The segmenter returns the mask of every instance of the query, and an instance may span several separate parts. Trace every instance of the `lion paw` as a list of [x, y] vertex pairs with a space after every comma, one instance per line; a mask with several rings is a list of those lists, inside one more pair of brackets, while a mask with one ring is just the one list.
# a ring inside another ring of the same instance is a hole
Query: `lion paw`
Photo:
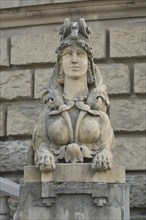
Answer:
[[111, 151], [107, 149], [103, 149], [100, 153], [97, 153], [93, 159], [92, 164], [92, 169], [95, 170], [108, 170], [112, 168], [113, 158]]
[[35, 157], [35, 161], [36, 167], [40, 169], [40, 171], [51, 171], [55, 169], [56, 168], [55, 159], [53, 155], [46, 149], [42, 149], [41, 151], [37, 152], [36, 151]]

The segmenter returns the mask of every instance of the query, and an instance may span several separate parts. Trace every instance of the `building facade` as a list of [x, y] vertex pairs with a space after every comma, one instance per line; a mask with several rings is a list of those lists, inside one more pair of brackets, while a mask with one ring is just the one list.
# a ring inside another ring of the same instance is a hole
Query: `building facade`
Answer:
[[[82, 17], [85, 19], [92, 32], [90, 41], [94, 52], [94, 60], [100, 70], [108, 89], [108, 93], [111, 101], [110, 106], [110, 120], [116, 136], [116, 148], [114, 154], [114, 164], [121, 165], [126, 167], [126, 180], [130, 187], [130, 206], [131, 220], [142, 220], [146, 219], [146, 178], [145, 174], [146, 168], [146, 141], [145, 137], [146, 123], [145, 115], [146, 105], [145, 99], [146, 87], [146, 65], [145, 61], [146, 55], [146, 13], [145, 8], [146, 4], [146, 0], [126, 0], [122, 1], [118, 0], [62, 0], [43, 0], [39, 1], [35, 0], [28, 1], [24, 0], [2, 1], [1, 2], [1, 29], [0, 52], [1, 56], [0, 61], [1, 70], [0, 81], [0, 94], [1, 98], [0, 117], [1, 171], [1, 177], [11, 180], [18, 183], [23, 183], [23, 168], [27, 165], [33, 164], [33, 155], [31, 143], [33, 129], [42, 108], [40, 100], [41, 91], [48, 82], [50, 74], [56, 61], [56, 56], [55, 51], [60, 39], [59, 30], [65, 18], [67, 17], [74, 21]], [[10, 198], [9, 203], [11, 210], [11, 218], [15, 209], [15, 201]]]

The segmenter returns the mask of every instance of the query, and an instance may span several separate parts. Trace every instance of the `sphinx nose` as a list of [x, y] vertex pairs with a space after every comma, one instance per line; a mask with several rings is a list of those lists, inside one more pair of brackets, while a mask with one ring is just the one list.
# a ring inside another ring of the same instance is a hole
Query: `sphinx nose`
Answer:
[[78, 62], [78, 58], [76, 52], [73, 52], [72, 55], [72, 63], [77, 63]]

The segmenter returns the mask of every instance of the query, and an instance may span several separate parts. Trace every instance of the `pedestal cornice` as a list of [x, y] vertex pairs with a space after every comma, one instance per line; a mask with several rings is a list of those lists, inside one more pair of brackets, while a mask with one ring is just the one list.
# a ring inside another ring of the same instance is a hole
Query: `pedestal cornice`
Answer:
[[113, 167], [111, 170], [96, 172], [91, 169], [91, 164], [84, 164], [78, 163], [76, 164], [58, 164], [56, 165], [56, 169], [52, 172], [41, 172], [33, 166], [26, 166], [24, 169], [24, 181], [25, 183], [30, 182], [84, 182], [111, 183], [125, 183], [125, 167], [121, 166]]

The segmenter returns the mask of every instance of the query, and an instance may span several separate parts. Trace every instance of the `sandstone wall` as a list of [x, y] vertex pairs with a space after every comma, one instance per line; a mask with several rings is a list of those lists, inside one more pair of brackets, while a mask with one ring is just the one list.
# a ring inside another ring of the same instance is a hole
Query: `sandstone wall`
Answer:
[[[67, 4], [57, 5], [59, 9], [51, 4], [46, 7], [36, 6], [32, 8], [23, 7], [17, 8], [4, 5], [2, 9], [2, 22], [0, 46], [0, 66], [1, 64], [0, 87], [1, 104], [0, 111], [0, 131], [1, 153], [1, 176], [12, 179], [17, 182], [23, 182], [23, 166], [33, 164], [33, 154], [31, 144], [32, 131], [42, 107], [39, 99], [43, 88], [48, 83], [50, 71], [51, 72], [56, 60], [55, 50], [59, 41], [58, 31], [65, 17], [75, 18], [83, 16], [86, 20], [92, 31], [91, 41], [94, 51], [94, 57], [104, 78], [104, 81], [107, 86], [111, 101], [110, 110], [110, 119], [115, 132], [116, 140], [116, 148], [114, 154], [114, 163], [126, 166], [127, 180], [130, 186], [130, 194], [131, 220], [144, 220], [146, 216], [145, 210], [146, 206], [146, 180], [145, 176], [146, 166], [146, 142], [144, 133], [146, 129], [146, 121], [145, 117], [146, 103], [145, 99], [146, 87], [146, 66], [145, 62], [146, 54], [146, 37], [145, 21], [142, 4], [136, 4], [132, 5], [126, 4], [120, 8], [113, 4], [113, 8], [101, 8], [102, 4], [98, 4], [99, 1], [91, 5], [92, 1], [86, 1], [86, 4], [82, 3], [73, 5]], [[21, 20], [10, 20], [15, 15], [17, 19], [22, 16]], [[90, 7], [85, 7], [88, 2]], [[52, 15], [53, 10], [56, 15]], [[8, 19], [4, 20], [5, 16]], [[97, 9], [95, 12], [95, 5]]]

